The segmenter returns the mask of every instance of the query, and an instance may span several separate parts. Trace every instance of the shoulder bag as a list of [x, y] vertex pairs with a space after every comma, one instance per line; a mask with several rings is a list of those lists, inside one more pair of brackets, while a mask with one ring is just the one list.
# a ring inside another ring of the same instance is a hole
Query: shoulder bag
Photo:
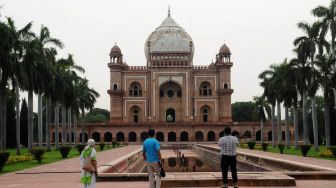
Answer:
[[84, 171], [91, 172], [95, 172], [96, 170], [93, 162], [90, 156], [91, 154], [92, 150], [89, 155], [89, 156], [85, 157], [83, 164], [82, 170], [83, 169]]

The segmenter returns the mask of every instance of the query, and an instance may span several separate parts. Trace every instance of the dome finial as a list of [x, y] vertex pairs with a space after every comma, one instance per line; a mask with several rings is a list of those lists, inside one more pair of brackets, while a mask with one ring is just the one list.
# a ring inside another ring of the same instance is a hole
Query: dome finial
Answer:
[[172, 16], [171, 15], [170, 10], [170, 4], [168, 7], [168, 17]]

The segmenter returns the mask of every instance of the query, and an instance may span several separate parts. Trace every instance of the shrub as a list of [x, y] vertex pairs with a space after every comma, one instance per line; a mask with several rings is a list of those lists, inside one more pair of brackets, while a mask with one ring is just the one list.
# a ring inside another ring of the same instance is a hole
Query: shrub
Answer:
[[38, 162], [39, 163], [41, 163], [43, 158], [44, 153], [45, 155], [46, 150], [42, 148], [32, 148], [29, 152], [31, 153]]
[[120, 143], [118, 142], [116, 142], [116, 146], [119, 147], [120, 145]]
[[331, 150], [327, 149], [325, 150], [323, 150], [319, 152], [319, 156], [321, 157], [332, 158], [333, 156], [333, 152], [332, 154]]
[[249, 149], [253, 150], [255, 146], [256, 142], [252, 141], [248, 141], [250, 142], [247, 142]]
[[262, 148], [263, 151], [267, 151], [268, 145], [268, 143], [263, 143], [261, 144]]
[[280, 153], [283, 154], [285, 146], [284, 144], [279, 144], [277, 145]]
[[112, 147], [115, 148], [116, 144], [116, 142], [114, 140], [112, 143]]
[[86, 145], [84, 144], [78, 144], [77, 143], [76, 148], [79, 154], [81, 154], [81, 153], [84, 149]]
[[8, 159], [10, 154], [8, 153], [10, 152], [0, 152], [0, 173], [2, 171]]
[[336, 159], [336, 146], [332, 146], [327, 148], [329, 149], [327, 150], [331, 150], [330, 151]]
[[99, 147], [100, 145], [100, 150], [103, 151], [105, 146], [105, 143], [100, 143]]
[[63, 159], [66, 158], [67, 158], [68, 155], [71, 149], [71, 147], [69, 146], [61, 146], [59, 149], [60, 152]]
[[18, 163], [22, 162], [31, 161], [33, 158], [31, 154], [25, 154], [27, 155], [15, 156], [11, 156], [9, 157], [7, 163], [5, 164], [9, 165]]
[[300, 150], [302, 154], [302, 156], [306, 157], [309, 151], [312, 146], [313, 145], [308, 144], [306, 145], [300, 145]]

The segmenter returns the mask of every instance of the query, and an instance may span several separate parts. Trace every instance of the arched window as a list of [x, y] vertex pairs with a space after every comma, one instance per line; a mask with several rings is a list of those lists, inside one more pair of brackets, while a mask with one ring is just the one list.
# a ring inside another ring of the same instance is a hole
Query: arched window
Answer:
[[228, 89], [228, 84], [226, 82], [224, 85], [224, 89]]
[[134, 97], [138, 96], [142, 96], [142, 90], [140, 84], [136, 82], [133, 82], [130, 87], [129, 94], [131, 96], [136, 96]]
[[166, 110], [166, 122], [175, 122], [175, 110], [171, 108], [170, 108]]
[[208, 109], [203, 109], [203, 122], [208, 122]]
[[117, 90], [117, 84], [114, 84], [113, 86], [113, 90]]
[[134, 109], [133, 112], [133, 119], [134, 123], [138, 123], [139, 119], [138, 114], [139, 113], [138, 109]]
[[206, 81], [205, 81], [201, 83], [199, 90], [199, 95], [202, 96], [210, 96], [212, 95], [212, 91], [210, 83]]

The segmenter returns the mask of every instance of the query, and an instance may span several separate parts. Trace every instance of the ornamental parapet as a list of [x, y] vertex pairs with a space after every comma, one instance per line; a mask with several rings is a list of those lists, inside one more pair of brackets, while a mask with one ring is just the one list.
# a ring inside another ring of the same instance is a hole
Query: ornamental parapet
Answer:
[[207, 65], [194, 65], [193, 68], [195, 70], [208, 70], [209, 68], [209, 66]]
[[147, 70], [147, 66], [129, 66], [128, 65], [127, 70]]

